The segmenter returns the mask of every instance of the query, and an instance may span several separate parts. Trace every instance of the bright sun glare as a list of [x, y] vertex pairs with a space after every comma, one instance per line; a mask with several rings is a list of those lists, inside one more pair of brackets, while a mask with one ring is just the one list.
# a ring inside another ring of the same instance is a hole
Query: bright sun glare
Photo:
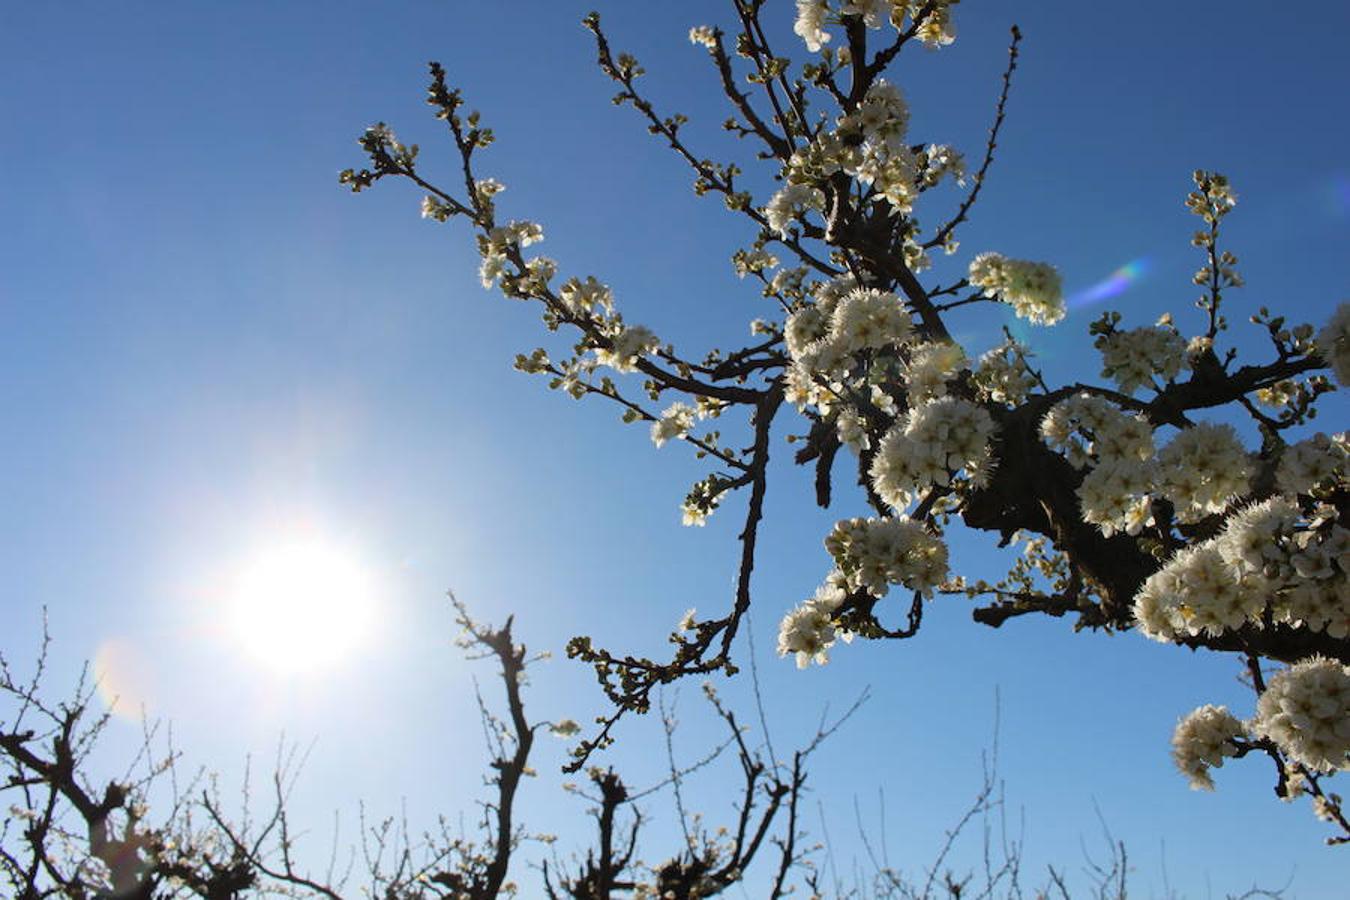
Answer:
[[300, 673], [334, 665], [348, 655], [368, 633], [374, 617], [371, 577], [352, 555], [320, 541], [307, 539], [273, 543], [250, 559], [240, 571], [230, 610], [230, 628], [244, 647], [256, 660], [277, 670]]

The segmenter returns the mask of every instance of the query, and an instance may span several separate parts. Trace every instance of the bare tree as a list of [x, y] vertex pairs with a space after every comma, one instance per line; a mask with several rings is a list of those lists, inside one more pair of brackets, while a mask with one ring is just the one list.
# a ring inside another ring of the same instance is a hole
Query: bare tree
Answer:
[[[43, 697], [48, 644], [45, 638], [32, 677], [22, 681], [0, 656], [0, 760], [11, 801], [0, 830], [0, 869], [15, 898], [115, 898], [312, 896], [330, 898], [371, 896], [394, 900], [433, 898], [492, 898], [516, 893], [517, 850], [531, 836], [521, 821], [520, 798], [536, 736], [542, 729], [569, 737], [579, 728], [574, 722], [531, 719], [523, 696], [528, 666], [538, 660], [513, 638], [511, 619], [498, 628], [476, 621], [452, 594], [462, 650], [471, 658], [493, 662], [501, 700], [477, 694], [488, 754], [486, 782], [490, 790], [473, 834], [464, 834], [443, 817], [435, 829], [417, 834], [403, 817], [367, 822], [363, 809], [358, 845], [343, 852], [335, 842], [327, 855], [300, 844], [288, 803], [305, 758], [294, 748], [281, 748], [263, 796], [256, 798], [248, 774], [239, 792], [240, 810], [215, 778], [199, 773], [182, 781], [181, 756], [157, 727], [146, 727], [141, 751], [123, 777], [94, 781], [89, 755], [111, 720], [93, 711], [97, 700], [90, 680], [82, 675], [71, 700], [51, 706]], [[708, 687], [706, 697], [729, 737], [691, 766], [672, 765], [668, 779], [634, 792], [612, 768], [590, 770], [596, 839], [571, 872], [555, 858], [541, 867], [542, 888], [549, 896], [595, 899], [623, 896], [709, 897], [740, 881], [756, 859], [772, 856], [773, 897], [782, 895], [806, 861], [799, 816], [810, 756], [856, 710], [825, 723], [787, 765], [766, 762], [740, 722]], [[743, 779], [731, 826], [708, 830], [677, 801], [686, 841], [662, 864], [648, 867], [639, 856], [639, 833], [645, 820], [637, 803], [674, 787], [717, 759], [733, 747]]]

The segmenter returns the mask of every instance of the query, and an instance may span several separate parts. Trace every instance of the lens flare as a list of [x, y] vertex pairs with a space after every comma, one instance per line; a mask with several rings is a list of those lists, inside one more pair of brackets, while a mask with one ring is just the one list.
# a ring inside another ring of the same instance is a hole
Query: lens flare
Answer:
[[1067, 300], [1067, 306], [1071, 310], [1083, 308], [1120, 295], [1144, 278], [1153, 267], [1148, 257], [1141, 257], [1125, 264], [1097, 283], [1073, 294]]
[[109, 712], [121, 717], [137, 720], [152, 707], [152, 687], [154, 679], [148, 659], [131, 640], [119, 637], [110, 637], [99, 644], [93, 657], [92, 666], [97, 692]]

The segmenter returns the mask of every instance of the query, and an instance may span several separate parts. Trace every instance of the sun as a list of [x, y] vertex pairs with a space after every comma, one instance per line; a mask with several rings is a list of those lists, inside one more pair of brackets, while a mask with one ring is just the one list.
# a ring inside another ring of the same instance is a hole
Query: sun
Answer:
[[261, 663], [281, 672], [300, 673], [332, 667], [351, 655], [371, 629], [374, 618], [374, 592], [370, 574], [352, 553], [312, 538], [279, 540], [260, 550], [241, 567], [228, 609], [230, 630], [248, 654]]

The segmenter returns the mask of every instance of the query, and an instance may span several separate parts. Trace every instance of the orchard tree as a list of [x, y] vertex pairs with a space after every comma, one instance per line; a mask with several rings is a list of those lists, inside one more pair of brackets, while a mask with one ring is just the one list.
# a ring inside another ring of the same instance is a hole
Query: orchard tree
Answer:
[[[1051, 327], [1067, 313], [1058, 272], [1050, 263], [1010, 258], [992, 247], [964, 257], [965, 276], [944, 285], [927, 274], [934, 254], [954, 254], [993, 164], [1020, 49], [1015, 26], [987, 143], [971, 161], [912, 122], [904, 93], [886, 74], [900, 53], [952, 43], [956, 0], [796, 0], [796, 62], [770, 41], [763, 17], [793, 12], [786, 3], [731, 0], [730, 27], [696, 26], [688, 39], [705, 50], [730, 108], [724, 128], [753, 147], [776, 187], [757, 196], [740, 166], [707, 158], [686, 142], [683, 115], [665, 113], [639, 89], [642, 65], [612, 48], [596, 13], [585, 18], [618, 105], [626, 106], [693, 171], [695, 193], [718, 199], [747, 225], [745, 243], [731, 255], [737, 274], [775, 304], [776, 316], [751, 322], [752, 341], [738, 348], [683, 351], [631, 320], [604, 281], [538, 254], [542, 226], [498, 213], [502, 184], [479, 167], [494, 134], [434, 62], [427, 101], [447, 127], [458, 156], [453, 182], [434, 185], [419, 165], [418, 150], [378, 123], [359, 139], [369, 163], [340, 175], [353, 192], [396, 177], [420, 187], [425, 218], [467, 220], [478, 242], [483, 286], [538, 305], [546, 330], [566, 334], [571, 346], [519, 355], [515, 366], [575, 398], [594, 397], [619, 406], [626, 422], [648, 424], [655, 445], [682, 441], [711, 466], [683, 500], [684, 524], [699, 526], [734, 494], [741, 494], [740, 560], [734, 596], [720, 618], [685, 618], [664, 661], [613, 652], [578, 636], [567, 652], [593, 666], [615, 709], [577, 749], [572, 768], [584, 766], [626, 712], [647, 712], [658, 687], [685, 677], [737, 671], [732, 644], [752, 604], [751, 585], [772, 451], [790, 439], [797, 464], [814, 467], [815, 502], [826, 508], [856, 484], [855, 510], [823, 537], [833, 564], [809, 598], [782, 614], [778, 651], [801, 667], [824, 662], [841, 639], [908, 639], [920, 633], [926, 603], [947, 595], [971, 597], [975, 622], [994, 628], [1024, 614], [1068, 617], [1079, 631], [1132, 632], [1173, 646], [1232, 654], [1255, 693], [1249, 710], [1204, 705], [1181, 720], [1173, 739], [1174, 761], [1193, 787], [1211, 788], [1211, 771], [1232, 757], [1264, 756], [1273, 763], [1276, 794], [1288, 800], [1305, 794], [1337, 843], [1350, 842], [1350, 823], [1329, 779], [1350, 765], [1350, 534], [1346, 434], [1313, 431], [1319, 398], [1350, 379], [1350, 304], [1342, 304], [1327, 323], [1299, 323], [1263, 308], [1238, 311], [1230, 296], [1243, 282], [1222, 228], [1238, 197], [1223, 174], [1198, 169], [1186, 205], [1196, 217], [1198, 312], [1142, 324], [1108, 311], [1089, 328], [1100, 362], [1100, 378], [1052, 385], [1013, 334], [992, 349], [962, 347], [948, 329], [948, 311], [966, 306], [1007, 307], [1031, 325]], [[949, 568], [947, 535], [959, 527], [987, 533], [1022, 550], [1004, 578], [992, 583], [963, 577]], [[1269, 337], [1264, 354], [1241, 360], [1228, 339], [1229, 317], [1248, 319]], [[926, 194], [946, 181], [964, 190], [954, 207], [941, 210]]]
[[[512, 619], [497, 628], [475, 620], [452, 594], [460, 635], [456, 643], [470, 658], [495, 664], [498, 696], [477, 694], [488, 755], [483, 781], [488, 791], [472, 829], [444, 812], [437, 827], [417, 834], [404, 819], [361, 820], [355, 846], [316, 847], [308, 826], [294, 823], [288, 801], [305, 759], [293, 749], [280, 751], [269, 782], [256, 794], [247, 774], [239, 797], [230, 797], [214, 776], [188, 770], [168, 731], [147, 722], [140, 753], [118, 777], [100, 778], [92, 756], [112, 717], [98, 713], [93, 682], [82, 676], [72, 696], [54, 703], [45, 684], [49, 644], [45, 640], [32, 674], [25, 678], [0, 653], [0, 794], [7, 802], [0, 816], [0, 891], [16, 900], [141, 900], [293, 897], [482, 900], [513, 896], [606, 900], [617, 896], [689, 900], [720, 895], [758, 863], [766, 873], [767, 897], [779, 898], [803, 886], [819, 897], [824, 885], [802, 819], [809, 758], [866, 699], [866, 691], [842, 716], [821, 722], [813, 737], [784, 760], [771, 755], [708, 685], [703, 694], [728, 735], [699, 759], [683, 766], [669, 750], [669, 777], [650, 787], [634, 788], [613, 768], [590, 767], [585, 784], [564, 787], [592, 806], [584, 856], [565, 860], [555, 852], [534, 863], [533, 885], [520, 889], [522, 848], [553, 847], [558, 837], [530, 831], [519, 798], [534, 771], [531, 763], [537, 737], [550, 734], [570, 739], [580, 728], [573, 720], [543, 720], [526, 712], [527, 671], [542, 658], [515, 641]], [[922, 889], [874, 858], [868, 882], [855, 887], [873, 896], [957, 897], [968, 878], [936, 877], [956, 834], [977, 815], [995, 813], [1003, 802], [989, 771], [971, 807], [955, 828]], [[724, 755], [736, 759], [741, 788], [722, 826], [686, 810], [680, 785]], [[661, 790], [675, 795], [675, 817], [683, 839], [662, 862], [644, 862], [641, 843], [647, 801]], [[989, 890], [1017, 888], [1022, 844], [1005, 840], [998, 868], [985, 867]], [[1116, 864], [1096, 877], [1099, 889], [1124, 890], [1123, 851], [1112, 851]], [[662, 718], [668, 749], [677, 723], [669, 713]], [[1064, 880], [1050, 868], [1047, 886]]]

